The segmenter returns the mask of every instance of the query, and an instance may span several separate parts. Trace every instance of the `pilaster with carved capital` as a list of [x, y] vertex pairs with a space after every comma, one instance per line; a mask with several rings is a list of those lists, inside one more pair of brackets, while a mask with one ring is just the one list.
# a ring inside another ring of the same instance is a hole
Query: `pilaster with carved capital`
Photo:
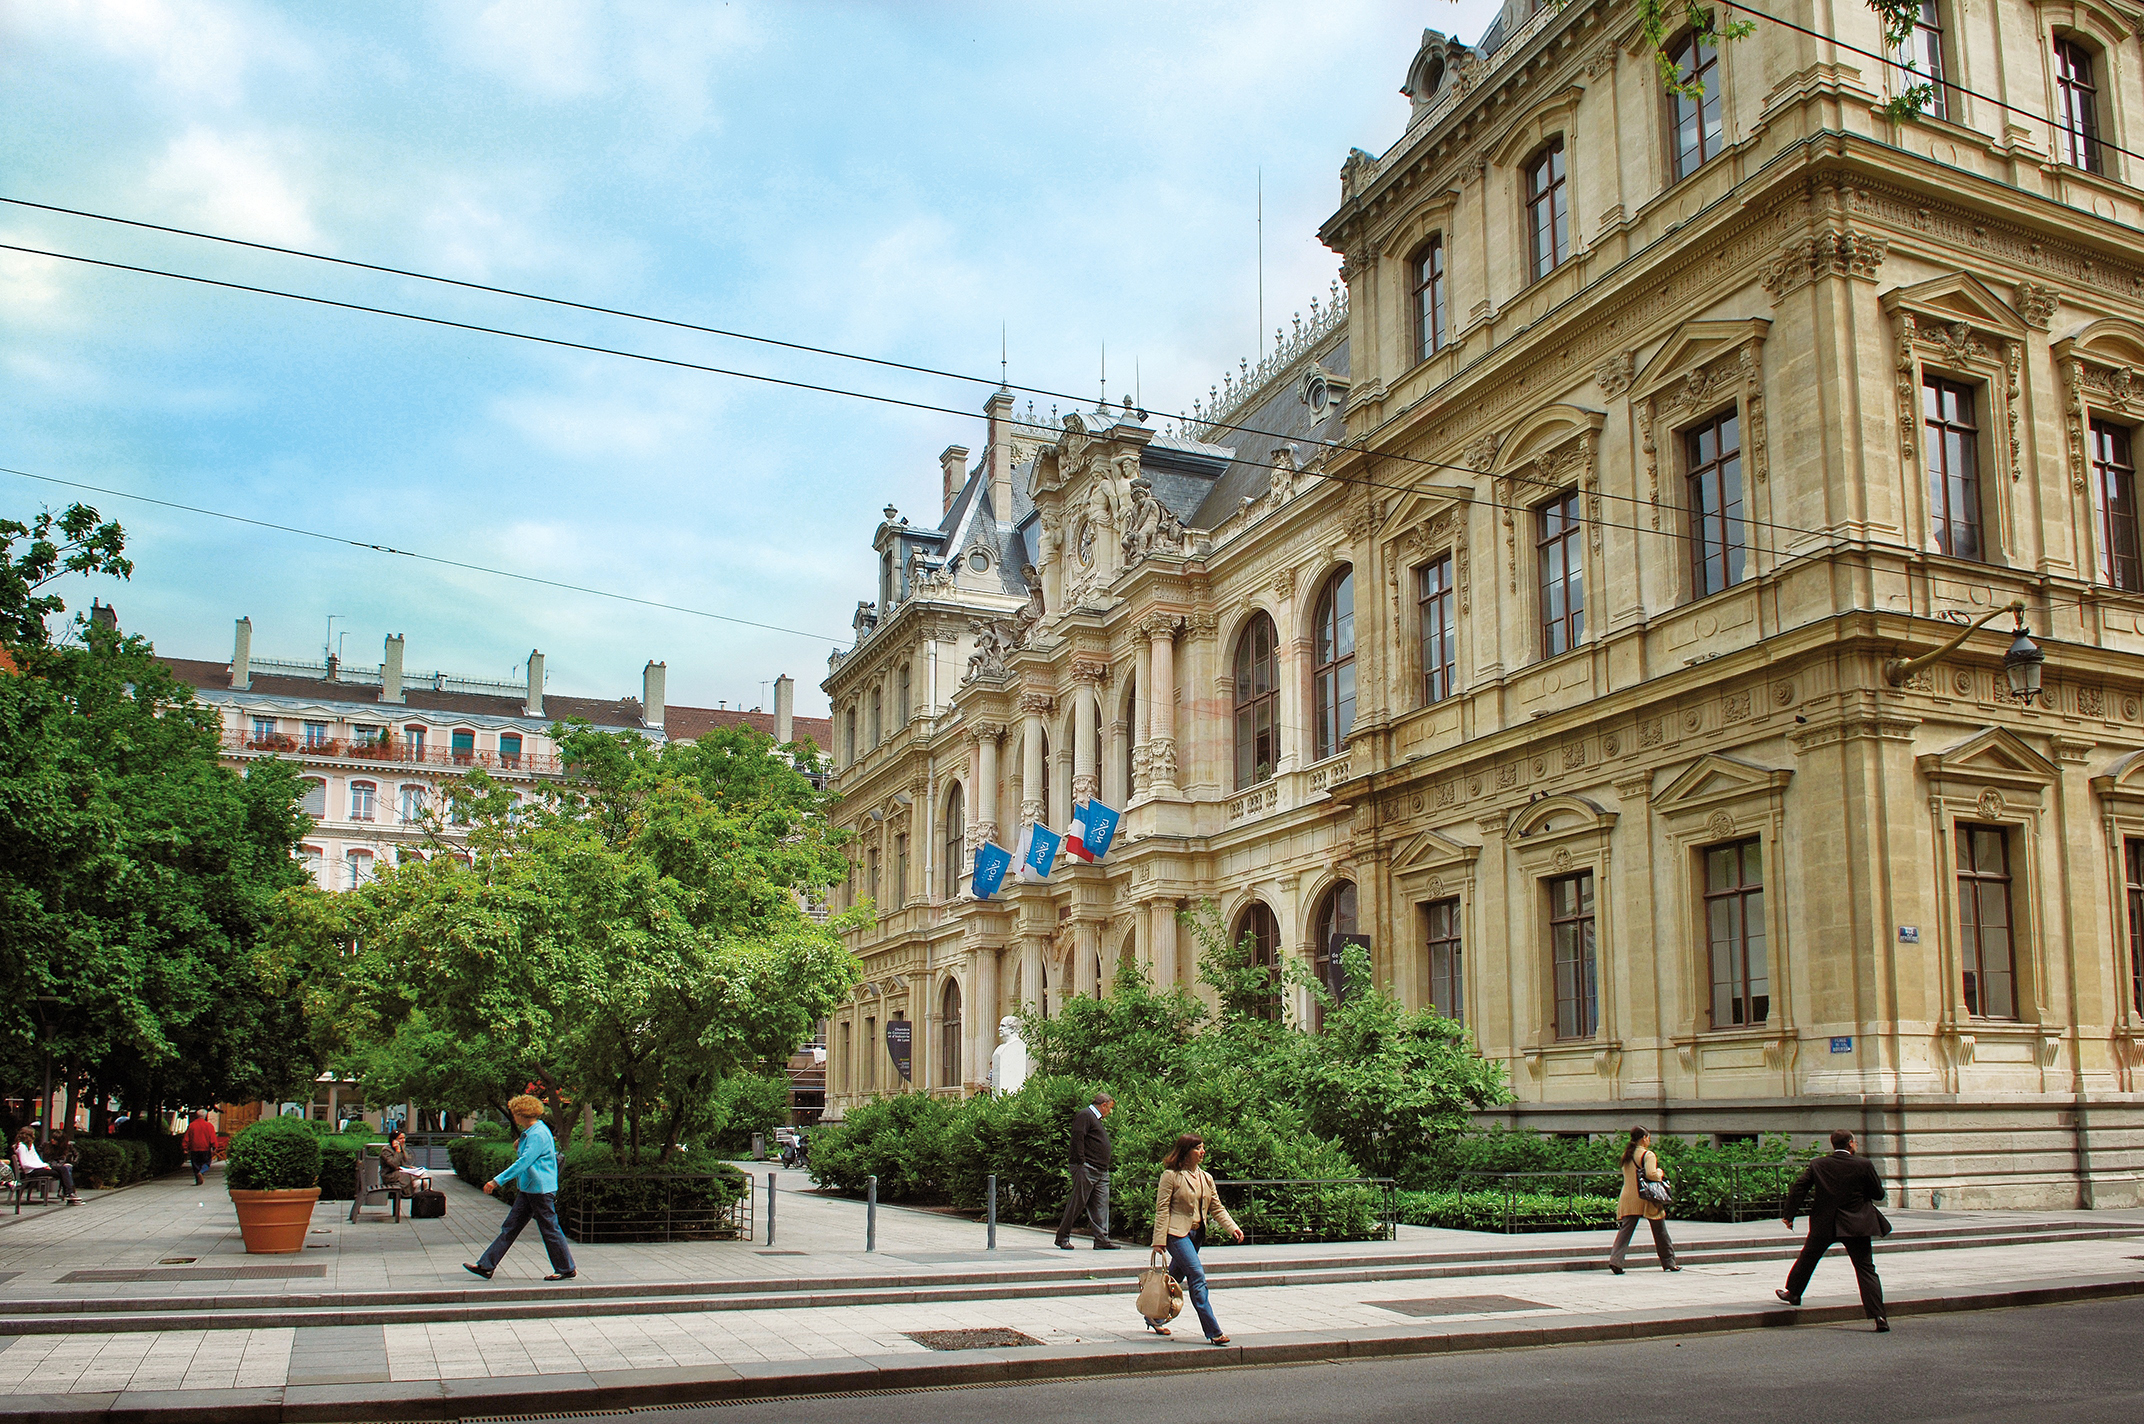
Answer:
[[1098, 687], [1105, 685], [1111, 680], [1111, 668], [1107, 662], [1087, 659], [1075, 659], [1071, 668], [1071, 676], [1075, 682]]

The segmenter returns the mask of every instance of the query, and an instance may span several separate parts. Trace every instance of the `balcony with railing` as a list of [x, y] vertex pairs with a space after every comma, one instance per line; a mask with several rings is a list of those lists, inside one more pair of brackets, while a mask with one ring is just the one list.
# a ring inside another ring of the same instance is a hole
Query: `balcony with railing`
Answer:
[[1281, 774], [1231, 797], [1226, 802], [1226, 824], [1230, 827], [1257, 820], [1278, 811], [1292, 809], [1327, 799], [1331, 789], [1350, 777], [1350, 756], [1344, 752], [1309, 767]]
[[250, 730], [224, 733], [223, 746], [228, 751], [243, 753], [272, 753], [401, 767], [461, 770], [479, 766], [495, 771], [557, 775], [563, 767], [556, 753], [448, 747], [404, 738], [306, 738], [279, 732], [265, 735]]

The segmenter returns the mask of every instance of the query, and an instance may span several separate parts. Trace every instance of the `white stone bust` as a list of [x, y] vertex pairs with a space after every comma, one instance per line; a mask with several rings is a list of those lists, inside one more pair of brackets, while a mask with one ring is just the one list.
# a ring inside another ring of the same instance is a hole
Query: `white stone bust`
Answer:
[[993, 1052], [989, 1072], [989, 1082], [994, 1091], [1008, 1093], [1018, 1091], [1024, 1084], [1031, 1071], [1028, 1050], [1019, 1033], [1018, 1020], [1013, 1016], [1004, 1016], [999, 1023], [999, 1043]]

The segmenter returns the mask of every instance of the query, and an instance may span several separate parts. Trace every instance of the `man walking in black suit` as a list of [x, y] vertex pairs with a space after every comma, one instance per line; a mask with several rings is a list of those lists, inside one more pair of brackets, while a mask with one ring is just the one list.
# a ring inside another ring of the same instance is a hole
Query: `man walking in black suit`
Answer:
[[1854, 1154], [1854, 1134], [1838, 1129], [1831, 1134], [1832, 1155], [1813, 1160], [1790, 1188], [1783, 1214], [1784, 1224], [1791, 1229], [1805, 1199], [1813, 1192], [1806, 1241], [1790, 1271], [1786, 1287], [1774, 1292], [1779, 1299], [1797, 1308], [1817, 1264], [1834, 1240], [1843, 1245], [1854, 1267], [1864, 1310], [1880, 1333], [1889, 1330], [1881, 1286], [1873, 1264], [1872, 1238], [1887, 1235], [1892, 1228], [1874, 1204], [1885, 1198], [1885, 1189], [1872, 1162]]
[[1070, 1194], [1056, 1233], [1055, 1243], [1060, 1249], [1071, 1250], [1070, 1234], [1084, 1216], [1092, 1233], [1095, 1249], [1120, 1249], [1109, 1237], [1108, 1224], [1109, 1175], [1113, 1162], [1111, 1142], [1102, 1121], [1113, 1108], [1113, 1099], [1107, 1092], [1097, 1092], [1090, 1106], [1075, 1113], [1071, 1126], [1069, 1160], [1071, 1179]]

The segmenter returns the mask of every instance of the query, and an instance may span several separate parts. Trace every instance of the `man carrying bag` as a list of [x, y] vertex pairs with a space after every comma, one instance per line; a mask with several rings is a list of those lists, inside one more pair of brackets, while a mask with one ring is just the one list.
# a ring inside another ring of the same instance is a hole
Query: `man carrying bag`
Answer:
[[1779, 1300], [1797, 1308], [1817, 1264], [1834, 1240], [1843, 1245], [1854, 1267], [1863, 1307], [1878, 1333], [1889, 1330], [1880, 1282], [1873, 1264], [1872, 1240], [1889, 1234], [1891, 1225], [1874, 1203], [1885, 1199], [1885, 1189], [1873, 1164], [1854, 1153], [1855, 1137], [1843, 1128], [1831, 1133], [1832, 1155], [1814, 1159], [1791, 1186], [1783, 1213], [1784, 1224], [1791, 1229], [1805, 1199], [1815, 1194], [1810, 1206], [1808, 1232], [1803, 1248], [1791, 1268], [1785, 1288], [1774, 1291]]

